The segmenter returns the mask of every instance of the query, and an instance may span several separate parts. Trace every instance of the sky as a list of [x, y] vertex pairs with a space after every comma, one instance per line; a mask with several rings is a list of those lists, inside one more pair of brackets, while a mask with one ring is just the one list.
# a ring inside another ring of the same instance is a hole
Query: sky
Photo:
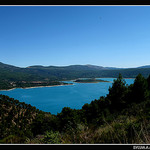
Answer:
[[129, 68], [147, 65], [150, 65], [150, 6], [0, 6], [0, 62], [20, 67], [25, 67], [33, 65], [53, 66], [82, 65], [89, 64], [107, 67]]

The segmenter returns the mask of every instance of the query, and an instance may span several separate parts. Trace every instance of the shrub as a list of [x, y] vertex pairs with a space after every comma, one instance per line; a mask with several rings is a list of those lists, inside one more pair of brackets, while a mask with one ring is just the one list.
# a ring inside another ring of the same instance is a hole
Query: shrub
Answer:
[[52, 131], [46, 131], [46, 133], [43, 139], [42, 138], [42, 143], [49, 144], [57, 144], [61, 143], [60, 137], [60, 133], [57, 131], [55, 131], [55, 132], [51, 130]]

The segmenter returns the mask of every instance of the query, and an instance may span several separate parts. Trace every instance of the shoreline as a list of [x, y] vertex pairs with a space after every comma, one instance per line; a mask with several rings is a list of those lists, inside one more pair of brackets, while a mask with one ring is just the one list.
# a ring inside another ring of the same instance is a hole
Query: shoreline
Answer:
[[[112, 83], [112, 81], [108, 81], [106, 80], [102, 81], [98, 82], [100, 81], [94, 82], [74, 82], [78, 79], [74, 80], [69, 80], [67, 81], [71, 81], [75, 83], [96, 83], [105, 82]], [[82, 77], [81, 79], [83, 79]]]
[[[24, 88], [21, 88], [21, 87], [11, 88], [11, 89], [2, 89], [2, 90], [0, 90], [0, 91], [10, 91], [15, 89], [31, 89], [31, 88], [42, 88], [43, 87], [67, 86], [67, 85], [74, 85], [74, 84], [70, 84], [69, 82], [68, 84], [64, 84], [64, 85], [61, 84], [61, 85], [49, 85], [49, 86], [33, 86], [33, 87], [24, 87]], [[75, 82], [75, 83], [99, 83], [99, 82]], [[73, 82], [78, 79], [73, 79], [73, 80], [65, 80], [65, 81], [73, 81]], [[135, 79], [135, 78], [123, 78], [123, 79]], [[112, 83], [112, 81], [104, 81], [104, 82], [109, 82], [109, 83]], [[109, 78], [109, 77], [100, 77], [100, 78]], [[83, 79], [83, 78], [80, 78], [80, 79]], [[113, 78], [112, 76], [111, 78]], [[79, 79], [79, 78], [78, 78]], [[99, 79], [99, 78], [98, 78]]]
[[[114, 77], [98, 77], [101, 78], [113, 78], [117, 79], [117, 76], [116, 78]], [[132, 78], [128, 77], [130, 78], [122, 78], [125, 79], [134, 79], [136, 78]]]
[[61, 86], [74, 85], [72, 84], [65, 84], [63, 85], [53, 85], [45, 86], [41, 86], [27, 87], [24, 88], [18, 87], [19, 88], [15, 87], [17, 88], [8, 89], [0, 90], [1, 91], [10, 91], [16, 89], [27, 89], [36, 88], [49, 87]]

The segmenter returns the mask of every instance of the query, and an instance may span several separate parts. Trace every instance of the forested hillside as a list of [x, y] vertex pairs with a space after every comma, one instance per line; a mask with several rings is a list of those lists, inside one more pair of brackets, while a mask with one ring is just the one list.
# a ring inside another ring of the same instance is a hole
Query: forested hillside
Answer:
[[140, 73], [136, 78], [134, 83], [129, 86], [125, 84], [125, 81], [120, 74], [118, 78], [114, 81], [112, 87], [109, 88], [109, 92], [106, 97], [101, 97], [98, 99], [93, 100], [90, 104], [83, 105], [82, 109], [72, 109], [68, 107], [63, 108], [61, 112], [55, 115], [41, 111], [30, 105], [23, 103], [19, 102], [19, 101], [4, 95], [0, 95], [0, 142], [3, 143], [60, 143], [116, 143], [150, 143], [150, 87], [150, 75], [148, 78], [144, 78]]
[[145, 69], [144, 67], [138, 68], [123, 69], [108, 67], [97, 66], [91, 65], [75, 65], [59, 67], [57, 66], [46, 66], [48, 67], [40, 66], [32, 66], [25, 68], [16, 67], [11, 65], [0, 63], [0, 89], [8, 89], [20, 87], [25, 88], [25, 87], [38, 86], [59, 85], [63, 83], [59, 82], [60, 81], [81, 78], [93, 78], [108, 77], [112, 77], [116, 78], [120, 72], [124, 78], [135, 78], [139, 73], [143, 75], [143, 76], [147, 78], [150, 73], [150, 68], [146, 67]]

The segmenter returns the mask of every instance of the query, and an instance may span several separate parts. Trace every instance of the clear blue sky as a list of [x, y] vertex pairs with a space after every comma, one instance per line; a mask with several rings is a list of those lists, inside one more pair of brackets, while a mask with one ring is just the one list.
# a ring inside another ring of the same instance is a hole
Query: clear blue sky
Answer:
[[150, 65], [150, 6], [0, 6], [0, 62], [22, 67], [26, 67], [32, 65], [42, 65], [47, 66], [51, 65], [62, 66], [77, 64], [90, 64], [108, 67], [135, 67], [145, 65]]

